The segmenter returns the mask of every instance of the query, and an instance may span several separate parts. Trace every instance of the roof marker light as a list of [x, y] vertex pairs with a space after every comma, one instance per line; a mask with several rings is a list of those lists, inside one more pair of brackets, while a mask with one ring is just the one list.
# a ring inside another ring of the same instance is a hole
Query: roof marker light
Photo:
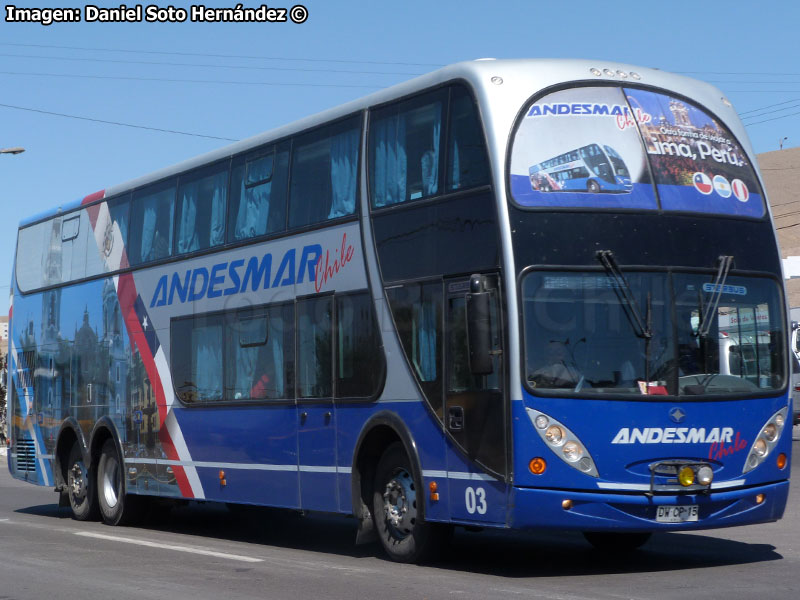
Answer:
[[608, 76], [610, 77], [614, 77], [615, 75], [614, 71], [613, 71], [610, 69], [606, 68], [603, 72]]
[[591, 74], [592, 74], [596, 76], [601, 76], [602, 74], [602, 72], [598, 69], [593, 67], [593, 68], [590, 69]]
[[641, 79], [641, 75], [639, 73], [635, 72], [631, 71], [633, 72], [630, 72], [630, 77], [635, 80], [639, 80]]

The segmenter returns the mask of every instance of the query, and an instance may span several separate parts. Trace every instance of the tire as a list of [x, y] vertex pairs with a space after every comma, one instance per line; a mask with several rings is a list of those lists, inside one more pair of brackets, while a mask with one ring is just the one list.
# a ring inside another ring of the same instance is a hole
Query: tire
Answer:
[[419, 482], [415, 481], [409, 460], [401, 443], [395, 442], [386, 449], [377, 465], [373, 491], [373, 518], [376, 531], [384, 549], [392, 560], [403, 563], [423, 562], [437, 557], [444, 548], [452, 531], [452, 526], [426, 523], [421, 519], [419, 503], [424, 502], [423, 490]]
[[69, 502], [75, 520], [84, 521], [96, 520], [98, 516], [97, 498], [95, 484], [94, 473], [86, 467], [81, 449], [78, 443], [74, 443], [69, 456], [66, 477]]
[[108, 525], [123, 525], [138, 519], [141, 515], [143, 504], [138, 496], [125, 494], [124, 485], [124, 468], [113, 440], [109, 439], [103, 444], [97, 470], [97, 492], [100, 514], [104, 523]]
[[592, 180], [590, 180], [587, 184], [587, 191], [590, 193], [598, 193], [601, 191], [600, 186], [596, 181]]
[[638, 549], [648, 541], [652, 534], [648, 532], [624, 533], [598, 532], [584, 532], [583, 534], [587, 541], [598, 550], [604, 551], [625, 552], [629, 552]]

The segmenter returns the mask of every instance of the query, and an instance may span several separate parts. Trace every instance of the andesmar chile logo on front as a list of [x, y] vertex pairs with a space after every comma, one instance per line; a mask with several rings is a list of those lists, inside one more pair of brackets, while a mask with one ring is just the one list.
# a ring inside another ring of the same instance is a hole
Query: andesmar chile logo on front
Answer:
[[647, 427], [643, 428], [621, 428], [610, 443], [618, 444], [710, 444], [708, 459], [717, 460], [741, 450], [747, 447], [747, 441], [741, 437], [739, 432], [735, 432], [731, 427], [696, 428], [682, 427]]

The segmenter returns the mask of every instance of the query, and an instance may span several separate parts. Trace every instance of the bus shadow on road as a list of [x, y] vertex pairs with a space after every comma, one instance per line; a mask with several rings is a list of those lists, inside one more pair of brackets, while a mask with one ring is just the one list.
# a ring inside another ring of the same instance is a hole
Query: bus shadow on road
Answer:
[[[677, 571], [681, 570], [747, 564], [783, 559], [773, 545], [749, 543], [696, 533], [657, 533], [639, 550], [622, 553], [601, 552], [591, 547], [581, 534], [572, 532], [543, 532], [539, 533], [484, 531], [470, 532], [457, 528], [450, 546], [440, 559], [429, 564], [430, 568], [478, 573], [511, 578]], [[282, 509], [238, 507], [232, 510], [222, 504], [191, 502], [183, 506], [155, 505], [137, 526], [115, 528], [115, 534], [136, 536], [138, 531], [154, 531], [206, 539], [192, 542], [207, 545], [214, 539], [368, 560], [372, 558], [387, 560], [378, 543], [355, 546], [356, 520], [341, 515], [307, 514]], [[70, 509], [51, 504], [17, 509], [19, 513], [57, 519], [70, 519]]]
[[447, 557], [436, 566], [505, 577], [521, 577], [587, 575], [674, 571], [772, 561], [783, 558], [772, 545], [747, 543], [699, 534], [656, 533], [641, 549], [628, 552], [612, 552], [595, 550], [579, 533], [570, 532], [536, 533], [483, 532], [475, 534], [457, 532]]

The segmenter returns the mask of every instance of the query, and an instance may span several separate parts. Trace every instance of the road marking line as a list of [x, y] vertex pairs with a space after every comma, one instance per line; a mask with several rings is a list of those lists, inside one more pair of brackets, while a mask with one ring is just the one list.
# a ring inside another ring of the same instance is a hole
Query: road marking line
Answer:
[[177, 551], [221, 558], [246, 562], [263, 562], [263, 559], [219, 552], [188, 546], [166, 544], [131, 538], [121, 537], [89, 532], [73, 532], [75, 535], [132, 544]]

